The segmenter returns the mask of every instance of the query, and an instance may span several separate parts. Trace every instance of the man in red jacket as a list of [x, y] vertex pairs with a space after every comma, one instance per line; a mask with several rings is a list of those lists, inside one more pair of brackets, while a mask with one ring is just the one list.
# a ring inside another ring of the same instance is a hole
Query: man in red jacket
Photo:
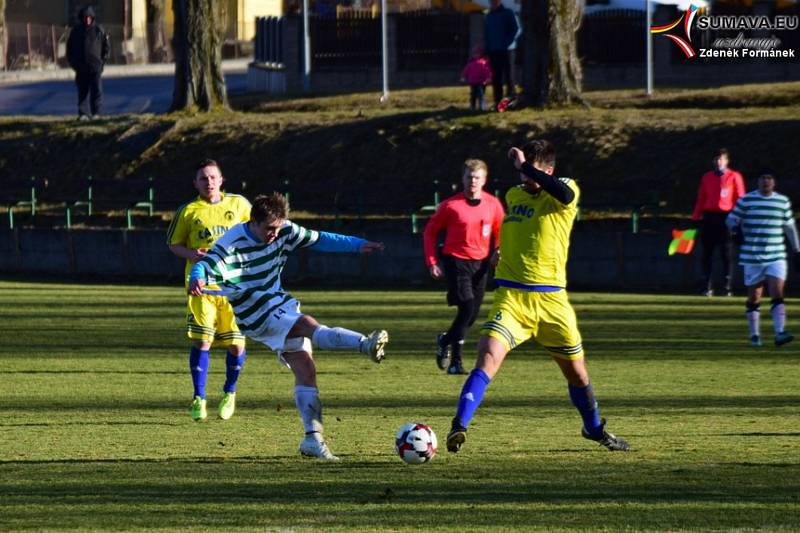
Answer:
[[[496, 264], [500, 229], [505, 212], [498, 198], [482, 190], [487, 178], [488, 168], [485, 162], [475, 159], [467, 159], [464, 164], [462, 176], [463, 192], [449, 198], [440, 204], [424, 230], [424, 252], [426, 264], [432, 277], [437, 280], [446, 277], [448, 289], [447, 304], [458, 308], [457, 314], [449, 330], [438, 335], [436, 356], [439, 369], [447, 369], [448, 374], [466, 374], [462, 364], [462, 350], [466, 333], [477, 318], [483, 298], [491, 260]], [[440, 265], [436, 252], [437, 238], [442, 231], [446, 232]]]
[[692, 217], [693, 221], [700, 221], [700, 234], [703, 251], [702, 256], [704, 279], [703, 295], [713, 297], [713, 254], [719, 247], [725, 278], [725, 294], [732, 296], [732, 275], [733, 271], [731, 234], [725, 224], [726, 217], [734, 207], [738, 199], [746, 194], [742, 176], [739, 172], [728, 168], [729, 154], [725, 148], [720, 148], [712, 161], [716, 170], [707, 172], [702, 176]]

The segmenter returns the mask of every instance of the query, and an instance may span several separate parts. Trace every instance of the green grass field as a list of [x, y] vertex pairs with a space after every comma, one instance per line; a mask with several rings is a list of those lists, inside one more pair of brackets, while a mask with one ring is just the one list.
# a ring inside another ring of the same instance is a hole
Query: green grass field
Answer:
[[[187, 413], [191, 394], [182, 329], [184, 297], [180, 288], [22, 283], [0, 283], [0, 316], [3, 326], [0, 367], [0, 530], [258, 530], [315, 528], [330, 530], [693, 530], [800, 529], [800, 431], [798, 373], [800, 344], [754, 349], [747, 344], [742, 299], [573, 293], [595, 388], [610, 429], [632, 442], [632, 453], [611, 453], [579, 437], [580, 424], [556, 367], [541, 349], [529, 344], [513, 352], [487, 394], [461, 453], [452, 456], [443, 449], [428, 465], [406, 466], [393, 453], [393, 434], [403, 423], [415, 420], [429, 423], [443, 441], [462, 381], [436, 370], [431, 341], [451, 317], [440, 293], [295, 291], [305, 310], [325, 323], [363, 330], [385, 327], [393, 337], [386, 361], [378, 366], [358, 355], [317, 352], [328, 442], [343, 460], [336, 464], [319, 463], [296, 454], [302, 431], [291, 394], [293, 378], [263, 347], [253, 346], [240, 383], [237, 415], [230, 421], [192, 422]], [[225, 372], [221, 351], [212, 356], [209, 402], [213, 416]], [[800, 319], [800, 301], [788, 302], [790, 327]], [[762, 329], [768, 340], [771, 323], [766, 314]]]

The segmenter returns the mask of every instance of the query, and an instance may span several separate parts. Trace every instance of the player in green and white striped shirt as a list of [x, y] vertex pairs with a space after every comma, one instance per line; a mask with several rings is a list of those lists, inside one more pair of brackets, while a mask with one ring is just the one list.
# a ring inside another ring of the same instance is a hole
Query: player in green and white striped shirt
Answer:
[[746, 310], [750, 333], [750, 338], [752, 346], [761, 346], [759, 305], [765, 284], [771, 297], [771, 312], [775, 334], [775, 345], [780, 346], [793, 340], [793, 335], [785, 330], [786, 312], [783, 298], [787, 267], [784, 237], [788, 239], [793, 252], [800, 252], [800, 243], [791, 204], [787, 197], [775, 192], [775, 177], [771, 171], [763, 171], [758, 180], [758, 188], [739, 199], [727, 219], [727, 224], [733, 233], [740, 235], [739, 263], [744, 269], [744, 280], [748, 290]]
[[305, 247], [325, 252], [354, 252], [367, 253], [384, 250], [384, 244], [349, 236], [306, 229], [288, 220], [289, 208], [287, 198], [277, 193], [255, 197], [248, 222], [234, 226], [215, 242], [214, 246], [191, 268], [189, 290], [192, 295], [208, 294], [207, 285], [217, 285], [233, 307], [239, 330], [251, 339], [262, 342], [278, 354], [279, 360], [291, 369], [295, 376], [295, 399], [306, 433], [300, 445], [300, 454], [327, 460], [339, 460], [330, 451], [322, 437], [322, 409], [316, 382], [316, 369], [312, 353], [312, 344], [322, 349], [355, 351], [367, 354], [374, 362], [380, 362], [384, 356], [384, 348], [389, 339], [386, 330], [375, 330], [368, 336], [342, 328], [325, 326], [309, 315], [301, 313], [299, 302], [282, 289], [281, 274], [289, 252]]

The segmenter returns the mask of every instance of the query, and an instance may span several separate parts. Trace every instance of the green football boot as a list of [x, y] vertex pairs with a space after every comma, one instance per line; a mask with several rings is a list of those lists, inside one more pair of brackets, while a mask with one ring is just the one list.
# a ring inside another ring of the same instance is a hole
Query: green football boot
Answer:
[[219, 405], [219, 417], [223, 420], [229, 420], [233, 415], [235, 411], [236, 397], [235, 391], [228, 393], [224, 393]]
[[192, 402], [190, 410], [192, 419], [195, 421], [201, 421], [206, 419], [207, 415], [206, 400], [199, 397], [200, 396], [195, 396]]

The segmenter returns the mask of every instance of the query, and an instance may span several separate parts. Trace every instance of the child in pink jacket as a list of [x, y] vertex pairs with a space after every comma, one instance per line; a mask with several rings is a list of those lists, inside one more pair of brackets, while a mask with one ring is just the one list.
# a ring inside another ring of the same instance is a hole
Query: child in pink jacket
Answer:
[[476, 108], [482, 111], [484, 110], [484, 97], [485, 87], [492, 81], [492, 72], [488, 60], [484, 55], [482, 47], [476, 45], [473, 49], [471, 58], [463, 70], [461, 76], [462, 81], [466, 81], [470, 86], [470, 109], [475, 110]]

